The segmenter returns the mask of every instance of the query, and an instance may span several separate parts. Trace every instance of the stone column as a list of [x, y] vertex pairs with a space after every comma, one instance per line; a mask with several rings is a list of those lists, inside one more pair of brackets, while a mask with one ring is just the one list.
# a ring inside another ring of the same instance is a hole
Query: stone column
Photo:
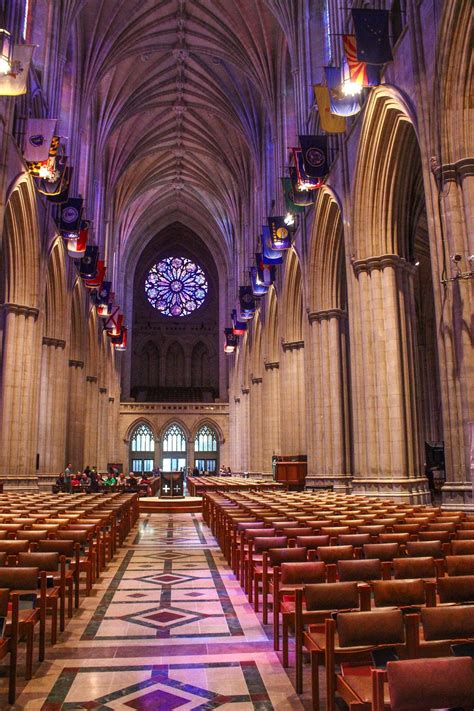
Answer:
[[280, 402], [280, 431], [282, 455], [297, 455], [306, 454], [306, 424], [305, 401], [304, 354], [304, 341], [282, 342], [283, 353], [280, 362], [280, 387], [281, 391]]
[[238, 428], [239, 436], [239, 445], [238, 460], [240, 461], [241, 471], [246, 472], [251, 471], [250, 452], [250, 407], [249, 388], [242, 388], [240, 398]]
[[280, 433], [280, 389], [279, 362], [265, 362], [265, 371], [262, 384], [263, 392], [262, 398], [264, 405], [264, 410], [263, 415], [265, 419], [265, 425], [263, 429], [262, 444], [263, 467], [265, 472], [270, 472], [271, 468], [272, 456], [281, 454]]
[[83, 371], [84, 363], [78, 360], [69, 360], [69, 389], [67, 423], [66, 448], [66, 460], [71, 463], [75, 469], [83, 470], [85, 466], [84, 458], [85, 448], [84, 448], [86, 416], [85, 407], [85, 398], [86, 384]]
[[308, 444], [308, 484], [313, 485], [333, 485], [335, 490], [347, 492], [351, 483], [350, 422], [348, 394], [347, 349], [347, 313], [339, 308], [309, 313], [311, 348], [311, 361], [308, 365], [309, 372], [308, 385], [309, 413]]
[[98, 465], [98, 438], [99, 416], [99, 393], [97, 385], [98, 380], [97, 376], [91, 375], [86, 375], [85, 398], [85, 426], [84, 449], [84, 460], [86, 465], [93, 466]]
[[109, 459], [109, 448], [111, 436], [112, 436], [109, 430], [108, 405], [108, 391], [106, 387], [99, 387], [98, 404], [98, 427], [97, 450], [97, 465], [100, 470], [106, 470]]
[[[441, 203], [443, 214], [445, 241], [444, 249], [447, 266], [444, 283], [438, 289], [438, 336], [441, 386], [443, 409], [443, 429], [445, 448], [446, 482], [443, 488], [443, 507], [448, 508], [474, 508], [473, 482], [470, 471], [471, 449], [471, 428], [474, 421], [474, 362], [472, 347], [472, 315], [474, 311], [474, 294], [472, 278], [474, 263], [468, 259], [474, 253], [473, 206], [474, 180], [474, 163], [472, 158], [459, 161], [456, 165], [443, 166], [443, 196]], [[450, 259], [451, 255], [458, 254], [461, 258], [455, 268]], [[434, 274], [435, 284], [441, 275]], [[458, 272], [465, 276], [459, 278]]]
[[429, 498], [426, 478], [424, 477], [419, 442], [419, 410], [417, 398], [416, 330], [414, 307], [413, 281], [414, 267], [398, 255], [386, 255], [352, 262], [356, 281], [350, 307], [353, 412], [354, 434], [354, 469], [353, 490], [358, 493], [374, 494], [415, 502], [427, 502]]
[[1, 445], [0, 450], [0, 478], [16, 487], [26, 487], [37, 486], [36, 465], [37, 443], [37, 426], [40, 372], [40, 334], [37, 321], [39, 312], [36, 308], [10, 303], [2, 304], [3, 316], [2, 376], [1, 387], [0, 418]]
[[263, 424], [262, 419], [263, 415], [262, 406], [262, 377], [252, 377], [250, 391], [250, 424], [249, 429], [250, 443], [250, 471], [261, 473], [263, 470], [262, 445], [263, 447]]
[[[42, 344], [41, 385], [38, 427], [38, 436], [39, 472], [51, 476], [56, 475], [66, 467], [65, 457], [66, 453], [66, 424], [68, 404], [68, 396], [66, 380], [65, 340], [43, 337]], [[71, 462], [75, 468], [75, 463]]]

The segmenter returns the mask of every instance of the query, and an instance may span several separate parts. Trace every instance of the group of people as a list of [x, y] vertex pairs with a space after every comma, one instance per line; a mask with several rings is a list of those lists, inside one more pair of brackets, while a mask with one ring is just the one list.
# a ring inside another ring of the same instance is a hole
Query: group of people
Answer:
[[96, 467], [85, 466], [84, 471], [74, 471], [71, 464], [68, 464], [63, 472], [61, 472], [56, 480], [53, 490], [57, 493], [91, 492], [96, 493], [109, 490], [121, 490], [138, 491], [141, 486], [149, 486], [149, 477], [147, 473], [137, 474], [130, 472], [128, 476], [123, 472], [121, 472], [115, 467], [110, 467], [107, 473], [99, 473]]

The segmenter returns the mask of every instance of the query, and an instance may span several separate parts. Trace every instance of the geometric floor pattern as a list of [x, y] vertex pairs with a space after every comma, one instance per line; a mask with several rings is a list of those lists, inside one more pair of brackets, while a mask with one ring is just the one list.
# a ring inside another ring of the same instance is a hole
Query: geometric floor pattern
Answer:
[[34, 678], [23, 687], [16, 705], [8, 708], [32, 711], [75, 711], [96, 709], [102, 711], [204, 711], [215, 709], [222, 711], [295, 711], [308, 708], [307, 698], [301, 702], [272, 647], [272, 643], [223, 558], [200, 514], [149, 514], [141, 517], [139, 525], [96, 586], [91, 597], [85, 600], [55, 647], [48, 649], [48, 659], [38, 667]]

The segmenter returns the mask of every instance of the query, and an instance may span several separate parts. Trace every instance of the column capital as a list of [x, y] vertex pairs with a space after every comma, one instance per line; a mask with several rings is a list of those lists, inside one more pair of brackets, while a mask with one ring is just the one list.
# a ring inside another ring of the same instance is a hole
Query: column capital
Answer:
[[110, 397], [108, 398], [109, 402], [109, 403], [113, 403], [115, 402], [115, 398], [114, 397]]
[[364, 272], [369, 273], [375, 270], [383, 271], [387, 267], [406, 271], [412, 274], [416, 273], [416, 267], [405, 259], [395, 254], [385, 254], [387, 255], [374, 256], [356, 260], [357, 259], [352, 260], [353, 269], [356, 276]]
[[69, 361], [69, 365], [70, 367], [81, 368], [81, 369], [84, 368], [84, 363], [83, 361], [70, 359]]
[[63, 340], [44, 336], [42, 340], [42, 344], [48, 346], [52, 346], [52, 347], [64, 349], [67, 343]]
[[275, 361], [271, 362], [265, 362], [264, 364], [265, 370], [270, 370], [279, 369], [279, 363], [278, 361]]
[[442, 185], [449, 182], [460, 181], [465, 177], [472, 176], [474, 175], [474, 157], [467, 157], [454, 162], [440, 165], [435, 158], [432, 159], [431, 166], [432, 173], [440, 184]]
[[98, 377], [93, 375], [87, 375], [86, 377], [86, 381], [89, 382], [97, 383], [98, 381]]
[[36, 321], [39, 315], [39, 309], [25, 305], [7, 302], [0, 305], [0, 309], [1, 308], [5, 311], [18, 314], [27, 317], [32, 316]]
[[252, 377], [251, 379], [251, 383], [254, 384], [258, 384], [262, 383], [262, 377]]
[[336, 319], [339, 320], [347, 319], [347, 312], [341, 309], [326, 309], [328, 310], [317, 311], [308, 313], [308, 319], [310, 323], [316, 322], [320, 322], [324, 320]]
[[100, 387], [99, 389], [99, 393], [104, 394], [106, 394], [108, 392], [107, 388], [103, 387]]
[[244, 395], [248, 395], [250, 391], [250, 389], [248, 388], [241, 388], [241, 393]]
[[296, 350], [304, 348], [304, 342], [303, 340], [293, 341], [283, 341], [282, 339], [282, 343], [281, 343], [283, 351], [289, 351]]

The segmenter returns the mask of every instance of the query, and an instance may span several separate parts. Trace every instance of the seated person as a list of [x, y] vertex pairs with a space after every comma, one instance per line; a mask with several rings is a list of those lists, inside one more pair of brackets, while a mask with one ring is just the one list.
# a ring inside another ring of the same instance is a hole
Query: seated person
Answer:
[[104, 481], [104, 485], [109, 487], [114, 486], [116, 485], [117, 481], [113, 473], [109, 473], [106, 477]]

